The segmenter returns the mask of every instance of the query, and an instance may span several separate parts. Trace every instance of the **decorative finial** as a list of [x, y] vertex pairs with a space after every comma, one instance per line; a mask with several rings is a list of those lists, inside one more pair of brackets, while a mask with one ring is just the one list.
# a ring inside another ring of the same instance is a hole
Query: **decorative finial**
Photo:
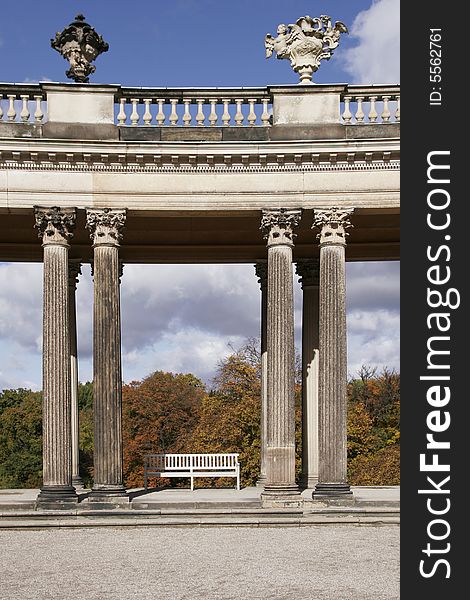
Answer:
[[268, 33], [265, 37], [266, 58], [270, 58], [275, 51], [278, 59], [289, 59], [293, 70], [300, 75], [300, 84], [312, 84], [312, 74], [318, 70], [321, 60], [329, 60], [339, 43], [341, 33], [348, 33], [348, 29], [344, 23], [337, 21], [333, 28], [331, 18], [325, 14], [313, 19], [308, 15], [298, 19], [295, 24], [280, 24], [277, 29], [277, 38]]
[[96, 67], [90, 64], [102, 53], [108, 51], [109, 46], [97, 32], [89, 24], [85, 22], [85, 18], [82, 14], [78, 14], [73, 22], [66, 27], [62, 32], [58, 32], [54, 39], [50, 39], [52, 48], [58, 51], [70, 64], [70, 68], [66, 72], [67, 77], [78, 83], [85, 83], [89, 82], [89, 75], [95, 72]]

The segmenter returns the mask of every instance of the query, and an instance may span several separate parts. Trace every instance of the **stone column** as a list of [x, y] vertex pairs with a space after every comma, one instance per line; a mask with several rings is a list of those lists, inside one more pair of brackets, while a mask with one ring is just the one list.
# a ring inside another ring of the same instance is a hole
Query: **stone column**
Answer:
[[91, 498], [97, 500], [105, 498], [126, 496], [123, 480], [122, 429], [121, 421], [122, 407], [121, 344], [120, 304], [120, 272], [119, 249], [122, 229], [125, 223], [126, 210], [103, 209], [87, 209], [87, 227], [91, 232], [94, 251], [93, 267], [94, 287], [94, 323], [93, 332], [94, 380], [93, 384], [94, 398], [94, 482]]
[[293, 231], [300, 219], [300, 210], [277, 209], [263, 212], [261, 227], [267, 240], [268, 254], [267, 309], [267, 376], [268, 374], [266, 473], [267, 480], [262, 496], [264, 503], [278, 502], [283, 503], [299, 501], [299, 490], [295, 481], [295, 402], [294, 395], [295, 377], [294, 321], [292, 253], [294, 235]]
[[305, 488], [314, 488], [318, 481], [318, 387], [319, 363], [319, 259], [313, 258], [311, 259], [301, 259], [297, 261], [296, 270], [299, 276], [303, 292], [302, 325], [302, 464], [301, 485]]
[[266, 456], [267, 434], [267, 260], [256, 262], [255, 269], [256, 275], [259, 281], [261, 292], [261, 327], [260, 331], [261, 337], [261, 405], [260, 444], [260, 476], [257, 482], [257, 486], [262, 487], [266, 484]]
[[328, 208], [314, 210], [314, 227], [320, 229], [319, 237], [320, 241], [320, 333], [319, 418], [319, 480], [313, 493], [313, 497], [341, 497], [352, 493], [347, 482], [347, 354], [345, 266], [346, 229], [351, 227], [350, 219], [353, 209]]
[[44, 251], [44, 291], [43, 314], [43, 485], [37, 500], [40, 504], [77, 502], [77, 496], [72, 484], [71, 400], [69, 341], [68, 263], [69, 240], [72, 236], [76, 214], [74, 208], [43, 208], [35, 207], [36, 226], [42, 239]]
[[84, 490], [83, 482], [80, 476], [79, 467], [79, 417], [78, 394], [78, 368], [77, 345], [76, 310], [76, 288], [78, 281], [78, 277], [81, 272], [81, 266], [80, 261], [69, 261], [69, 326], [70, 348], [71, 388], [71, 424], [72, 446], [72, 484], [76, 490]]

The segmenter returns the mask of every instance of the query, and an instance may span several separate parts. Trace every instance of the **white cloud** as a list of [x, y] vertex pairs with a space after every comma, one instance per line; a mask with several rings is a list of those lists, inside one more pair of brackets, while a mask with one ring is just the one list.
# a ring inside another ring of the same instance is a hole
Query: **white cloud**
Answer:
[[[192, 373], [209, 382], [219, 362], [247, 338], [259, 336], [260, 310], [260, 291], [252, 265], [125, 265], [121, 288], [122, 304], [123, 377], [125, 381], [139, 379], [156, 370]], [[353, 374], [363, 365], [399, 367], [398, 263], [349, 263], [347, 267], [348, 291], [349, 372]], [[41, 388], [42, 264], [0, 264], [0, 388], [23, 386]], [[79, 377], [83, 381], [92, 379], [92, 338], [93, 286], [89, 265], [83, 265], [77, 292], [77, 307], [79, 362]], [[295, 300], [296, 342], [300, 348], [301, 318], [301, 292], [295, 276]]]
[[375, 83], [398, 83], [400, 79], [399, 69], [400, 45], [400, 5], [399, 0], [374, 0], [370, 8], [359, 13], [354, 21], [350, 32], [353, 39], [357, 40], [357, 45], [349, 50], [344, 58], [346, 71], [350, 73], [354, 83], [368, 84]]

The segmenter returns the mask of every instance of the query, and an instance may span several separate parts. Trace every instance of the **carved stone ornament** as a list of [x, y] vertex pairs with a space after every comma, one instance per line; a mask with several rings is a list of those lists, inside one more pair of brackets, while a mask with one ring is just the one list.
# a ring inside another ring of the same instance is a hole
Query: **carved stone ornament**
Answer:
[[320, 229], [320, 233], [316, 235], [320, 241], [320, 245], [346, 245], [346, 236], [349, 235], [345, 230], [353, 227], [350, 218], [355, 209], [351, 208], [343, 208], [334, 207], [326, 209], [314, 209], [314, 223], [312, 227]]
[[74, 208], [61, 208], [57, 207], [45, 208], [35, 207], [35, 226], [38, 230], [38, 237], [43, 240], [43, 245], [68, 245], [68, 241], [73, 235], [73, 230], [75, 226], [76, 213]]
[[263, 211], [260, 229], [263, 231], [263, 236], [267, 241], [267, 246], [280, 245], [286, 245], [293, 246], [293, 241], [295, 237], [294, 228], [298, 226], [301, 216], [301, 210], [290, 210], [282, 208], [281, 209], [267, 210]]
[[267, 259], [262, 261], [257, 261], [255, 265], [255, 273], [258, 280], [259, 286], [260, 284], [261, 289], [265, 288], [267, 284], [267, 272], [268, 268], [267, 263]]
[[119, 243], [122, 238], [121, 230], [124, 228], [126, 217], [126, 209], [112, 209], [106, 208], [104, 209], [87, 209], [87, 217], [86, 228], [90, 230], [90, 236], [94, 245], [104, 245], [119, 246]]
[[85, 83], [89, 82], [89, 75], [95, 72], [96, 67], [90, 64], [102, 53], [108, 51], [109, 45], [103, 39], [85, 20], [84, 16], [80, 14], [75, 17], [75, 21], [70, 24], [61, 32], [57, 32], [55, 38], [50, 40], [52, 48], [56, 50], [70, 63], [70, 67], [66, 72], [66, 76], [78, 83]]
[[320, 263], [319, 258], [308, 258], [304, 259], [298, 259], [296, 263], [296, 272], [299, 277], [299, 279], [302, 289], [308, 287], [318, 287], [319, 285]]
[[68, 274], [69, 276], [68, 283], [70, 288], [76, 289], [79, 279], [79, 275], [82, 273], [81, 268], [81, 262], [78, 260], [69, 260], [68, 264], [69, 268]]
[[278, 59], [289, 59], [293, 70], [300, 75], [300, 84], [312, 84], [312, 74], [318, 70], [321, 60], [329, 60], [339, 44], [341, 33], [349, 33], [346, 25], [339, 20], [333, 27], [331, 17], [324, 15], [314, 18], [307, 15], [298, 19], [295, 24], [280, 24], [277, 29], [277, 38], [268, 33], [265, 37], [266, 58], [270, 58], [275, 51]]

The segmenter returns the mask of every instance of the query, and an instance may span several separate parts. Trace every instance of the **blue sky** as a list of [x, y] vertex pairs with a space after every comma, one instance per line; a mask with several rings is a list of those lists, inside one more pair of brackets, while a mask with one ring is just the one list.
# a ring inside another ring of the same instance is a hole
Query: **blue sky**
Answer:
[[[332, 60], [324, 64], [314, 79], [320, 83], [399, 83], [399, 0], [280, 1], [264, 2], [200, 0], [144, 1], [137, 2], [85, 0], [4, 2], [0, 14], [0, 81], [17, 82], [46, 80], [65, 81], [66, 62], [50, 46], [49, 40], [81, 11], [110, 45], [109, 52], [99, 57], [91, 81], [98, 83], [116, 83], [128, 86], [255, 86], [298, 82], [287, 61], [265, 60], [264, 37], [267, 32], [274, 34], [279, 23], [290, 23], [304, 15], [326, 14], [347, 24], [352, 34], [344, 37]], [[259, 335], [259, 290], [252, 265], [127, 265], [122, 282], [123, 380], [138, 379], [157, 369], [193, 373], [209, 381], [218, 361], [247, 337]], [[355, 373], [362, 364], [399, 368], [399, 263], [347, 264], [349, 373]], [[42, 269], [40, 264], [0, 264], [0, 387], [41, 387], [41, 347]], [[84, 267], [77, 293], [79, 330], [80, 380], [92, 377], [92, 285], [89, 266]], [[299, 340], [301, 319], [301, 291], [296, 282], [296, 335]]]

